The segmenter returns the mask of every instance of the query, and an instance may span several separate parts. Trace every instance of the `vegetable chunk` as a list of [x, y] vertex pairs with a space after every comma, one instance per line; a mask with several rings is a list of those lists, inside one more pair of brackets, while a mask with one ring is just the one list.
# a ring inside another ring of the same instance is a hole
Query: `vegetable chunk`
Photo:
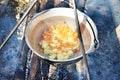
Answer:
[[79, 49], [79, 41], [77, 32], [72, 30], [72, 29], [69, 28], [67, 24], [58, 24], [60, 25], [52, 26], [48, 29], [49, 30], [43, 32], [42, 35], [43, 39], [41, 40], [40, 40], [39, 44], [43, 49], [45, 54], [49, 55], [49, 58], [54, 59], [61, 60], [65, 60], [70, 59], [68, 58], [75, 54], [75, 51], [76, 53]]

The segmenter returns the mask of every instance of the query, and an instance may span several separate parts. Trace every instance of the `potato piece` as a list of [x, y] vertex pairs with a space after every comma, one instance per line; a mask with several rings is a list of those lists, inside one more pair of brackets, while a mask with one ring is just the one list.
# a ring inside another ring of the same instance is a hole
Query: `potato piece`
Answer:
[[52, 43], [48, 45], [52, 46], [50, 47], [56, 47], [56, 44]]
[[62, 54], [57, 54], [57, 59], [60, 60], [64, 60], [64, 55]]
[[42, 48], [44, 49], [48, 47], [48, 43], [47, 42], [43, 40], [42, 43]]
[[68, 56], [67, 53], [60, 53], [62, 54], [58, 54], [57, 57], [58, 60], [65, 60], [69, 58], [69, 54]]
[[54, 59], [58, 56], [55, 54], [51, 54], [49, 57], [49, 58]]
[[72, 50], [70, 50], [66, 53], [70, 56], [69, 57], [73, 55], [74, 54]]
[[57, 51], [57, 49], [53, 49], [52, 51], [51, 49], [52, 54], [55, 54]]
[[48, 49], [44, 49], [44, 53], [50, 55], [52, 54], [52, 51]]

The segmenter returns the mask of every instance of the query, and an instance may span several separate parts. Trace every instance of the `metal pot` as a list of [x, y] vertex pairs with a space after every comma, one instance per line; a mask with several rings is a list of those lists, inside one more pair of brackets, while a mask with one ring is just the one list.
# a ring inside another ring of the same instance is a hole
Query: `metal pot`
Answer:
[[[82, 57], [81, 52], [79, 51], [76, 53], [70, 58], [66, 60], [60, 60], [50, 59], [47, 54], [46, 56], [43, 52], [42, 53], [40, 46], [38, 44], [39, 40], [40, 42], [42, 32], [44, 32], [44, 30], [48, 29], [50, 26], [59, 24], [60, 23], [64, 23], [68, 24], [68, 25], [72, 30], [76, 30], [74, 17], [74, 13], [73, 9], [69, 8], [54, 8], [52, 9], [46, 10], [35, 15], [33, 19], [32, 19], [27, 27], [25, 34], [26, 44], [27, 42], [27, 44], [34, 53], [44, 60], [46, 60], [53, 63], [61, 63], [59, 64], [63, 63], [67, 64], [79, 61], [79, 60], [83, 58]], [[93, 52], [95, 47], [94, 47], [95, 45], [94, 40], [95, 38], [98, 42], [97, 34], [97, 30], [95, 25], [93, 21], [88, 16], [83, 13], [79, 11], [78, 12], [78, 18], [81, 26], [81, 30], [83, 38], [84, 45], [86, 53], [87, 54]], [[86, 21], [85, 16], [87, 19], [90, 23], [90, 24]], [[91, 23], [91, 27], [90, 25]]]

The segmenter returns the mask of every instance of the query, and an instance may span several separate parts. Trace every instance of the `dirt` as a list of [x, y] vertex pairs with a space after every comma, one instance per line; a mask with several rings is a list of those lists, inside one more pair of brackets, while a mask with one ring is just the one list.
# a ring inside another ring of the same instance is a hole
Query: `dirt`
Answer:
[[[120, 2], [119, 0], [101, 0], [98, 4], [98, 0], [92, 0], [94, 1], [88, 0], [87, 1], [87, 12], [86, 14], [95, 22], [98, 32], [99, 45], [98, 49], [94, 52], [88, 55], [87, 56], [88, 61], [89, 65], [88, 64], [91, 76], [91, 80], [119, 80], [120, 78], [120, 54], [120, 46], [118, 38], [119, 34], [116, 33], [117, 26], [120, 24], [120, 9], [119, 11], [120, 5], [119, 6]], [[29, 47], [25, 46], [26, 48], [24, 49], [22, 54], [20, 53], [21, 51], [21, 46], [23, 42], [22, 41], [17, 39], [18, 36], [16, 31], [4, 47], [0, 51], [0, 80], [15, 80], [19, 79], [20, 80], [24, 80], [25, 70], [25, 65], [28, 48]], [[19, 4], [14, 0], [10, 0], [10, 1], [7, 6], [6, 4], [5, 6], [5, 9], [3, 7], [4, 7], [2, 4], [2, 8], [0, 7], [0, 32], [0, 43], [2, 43], [5, 38], [10, 32], [16, 24], [17, 23], [17, 19], [15, 17], [18, 11], [16, 10]], [[54, 78], [57, 80], [77, 80], [79, 76], [78, 75], [75, 68], [74, 69], [75, 65], [70, 65], [70, 67], [67, 66], [61, 67], [57, 69], [58, 75], [59, 76]], [[35, 70], [39, 69], [40, 70], [41, 67], [40, 62], [41, 64], [41, 59], [35, 56], [33, 58], [33, 62], [34, 60], [40, 65], [32, 65], [34, 66], [38, 66], [33, 68], [31, 67], [30, 69], [34, 71]], [[31, 78], [29, 79], [39, 79], [41, 78], [41, 74], [39, 70], [38, 72], [37, 70], [36, 74], [32, 75], [32, 71], [30, 74], [31, 74]], [[45, 8], [46, 9], [56, 7], [51, 3], [49, 1], [49, 5], [45, 5], [48, 7], [45, 7], [41, 6], [41, 9]], [[78, 5], [78, 8], [81, 9], [81, 5]], [[21, 58], [20, 54], [21, 55], [25, 56]], [[61, 6], [63, 5], [69, 7], [66, 5], [62, 4]], [[21, 11], [20, 13], [24, 13], [24, 10], [23, 12]], [[48, 69], [48, 66], [46, 66], [46, 69]], [[5, 10], [4, 11], [1, 11], [3, 9]], [[53, 0], [50, 1], [54, 2]], [[81, 77], [80, 77], [81, 79], [83, 78]], [[77, 3], [80, 4], [82, 3]], [[57, 1], [59, 0], [55, 0]]]

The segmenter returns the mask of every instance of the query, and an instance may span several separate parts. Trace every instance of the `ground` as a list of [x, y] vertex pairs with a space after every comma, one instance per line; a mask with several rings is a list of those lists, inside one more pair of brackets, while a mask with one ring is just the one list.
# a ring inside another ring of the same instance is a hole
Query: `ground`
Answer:
[[[98, 49], [94, 52], [88, 55], [87, 55], [90, 73], [91, 75], [91, 80], [120, 80], [120, 44], [117, 36], [120, 35], [116, 33], [116, 29], [120, 23], [120, 1], [118, 0], [91, 0], [87, 0], [87, 6], [86, 4], [87, 12], [86, 14], [95, 22], [98, 32], [99, 45]], [[14, 80], [15, 78], [16, 72], [19, 66], [19, 69], [24, 70], [22, 66], [21, 65], [22, 62], [20, 58], [19, 59], [20, 54], [20, 50], [22, 42], [22, 41], [17, 39], [17, 30], [7, 43], [0, 51], [0, 80]], [[14, 15], [15, 14], [11, 15], [12, 14], [14, 10], [11, 7], [11, 5], [2, 5], [0, 4], [0, 44], [1, 44], [7, 35], [8, 35], [15, 25], [16, 25], [17, 21]], [[71, 77], [69, 76], [68, 75], [66, 79], [65, 78], [61, 78], [64, 80], [72, 80], [74, 79], [74, 77], [70, 79], [68, 77]], [[80, 7], [78, 4], [78, 8], [81, 9]], [[22, 75], [22, 73], [21, 73], [17, 75]], [[64, 68], [61, 71], [65, 72], [63, 70]], [[59, 72], [61, 73], [63, 72]], [[59, 76], [61, 76], [60, 74]]]

